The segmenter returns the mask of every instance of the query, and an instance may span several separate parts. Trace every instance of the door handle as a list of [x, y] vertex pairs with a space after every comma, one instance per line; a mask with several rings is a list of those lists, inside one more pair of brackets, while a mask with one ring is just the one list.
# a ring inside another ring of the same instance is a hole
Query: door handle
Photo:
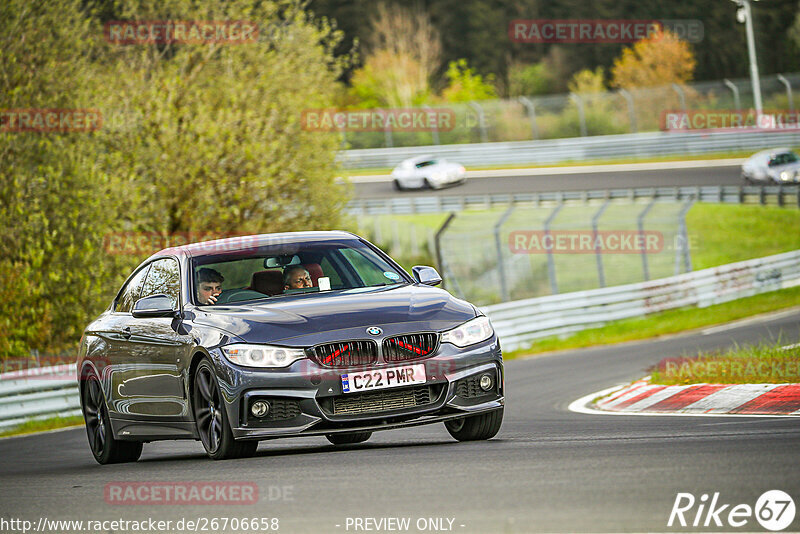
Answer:
[[130, 327], [124, 327], [122, 333], [123, 336], [126, 340], [131, 338], [131, 331]]

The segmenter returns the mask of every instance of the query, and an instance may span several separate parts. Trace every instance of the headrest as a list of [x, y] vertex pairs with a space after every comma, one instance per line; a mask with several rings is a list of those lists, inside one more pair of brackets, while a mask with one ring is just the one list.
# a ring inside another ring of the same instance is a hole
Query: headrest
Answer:
[[312, 285], [316, 287], [318, 286], [318, 279], [323, 276], [323, 272], [320, 265], [317, 263], [307, 263], [302, 265], [308, 272], [310, 276], [312, 281]]
[[265, 294], [271, 296], [283, 293], [283, 276], [281, 270], [265, 270], [263, 271], [253, 273], [251, 281], [251, 289]]

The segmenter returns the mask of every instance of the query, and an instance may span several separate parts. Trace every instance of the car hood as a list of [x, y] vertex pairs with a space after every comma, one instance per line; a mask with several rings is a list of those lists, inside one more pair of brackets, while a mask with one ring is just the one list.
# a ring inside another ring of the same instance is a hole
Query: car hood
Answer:
[[370, 338], [365, 329], [372, 326], [381, 326], [384, 336], [413, 332], [447, 330], [475, 317], [476, 313], [472, 305], [451, 295], [444, 290], [422, 285], [407, 285], [398, 287], [368, 288], [290, 296], [233, 306], [218, 306], [195, 308], [186, 315], [196, 327], [209, 326], [226, 331], [245, 342], [256, 343], [277, 343], [288, 346], [307, 346], [334, 341]]

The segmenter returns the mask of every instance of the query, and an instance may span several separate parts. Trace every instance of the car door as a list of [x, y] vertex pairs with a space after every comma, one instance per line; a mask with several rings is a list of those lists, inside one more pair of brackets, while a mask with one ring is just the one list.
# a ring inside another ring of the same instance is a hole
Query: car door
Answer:
[[[131, 365], [130, 372], [118, 387], [119, 395], [127, 401], [128, 413], [149, 418], [155, 417], [164, 422], [185, 420], [190, 417], [185, 385], [186, 377], [184, 367], [188, 362], [191, 338], [182, 331], [180, 318], [174, 317], [131, 317], [128, 324], [130, 331], [126, 352]], [[140, 299], [155, 295], [163, 294], [169, 296], [175, 310], [180, 310], [180, 268], [177, 260], [173, 258], [164, 258], [152, 262], [143, 284]]]
[[130, 335], [130, 327], [131, 311], [134, 304], [139, 298], [150, 265], [148, 264], [139, 268], [129, 279], [120, 291], [118, 296], [115, 300], [109, 313], [102, 320], [101, 327], [94, 334], [100, 338], [99, 345], [103, 347], [101, 357], [95, 359], [98, 374], [102, 379], [111, 418], [125, 418], [128, 413], [127, 400], [120, 397], [118, 387], [132, 371], [130, 359], [128, 353]]

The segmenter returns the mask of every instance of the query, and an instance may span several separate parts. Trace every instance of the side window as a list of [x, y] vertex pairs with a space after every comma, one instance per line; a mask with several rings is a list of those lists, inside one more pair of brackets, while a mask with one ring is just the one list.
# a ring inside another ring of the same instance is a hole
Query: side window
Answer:
[[179, 267], [177, 261], [170, 258], [166, 258], [153, 262], [144, 282], [140, 298], [161, 294], [167, 295], [170, 299], [174, 308], [178, 308], [178, 302], [180, 287]]
[[139, 299], [145, 277], [150, 267], [149, 265], [143, 268], [131, 279], [129, 281], [123, 289], [115, 307], [115, 312], [124, 312], [129, 313], [131, 310], [135, 301]]
[[326, 276], [329, 277], [332, 288], [340, 288], [344, 286], [344, 285], [339, 274], [332, 264], [327, 256], [324, 256], [320, 261], [320, 265], [325, 277]]
[[[384, 274], [384, 269], [377, 265], [358, 251], [354, 249], [342, 249], [341, 252], [352, 265], [366, 286], [386, 284], [392, 283], [395, 279], [391, 279]], [[384, 268], [393, 272], [395, 270], [386, 265]], [[399, 275], [396, 279], [400, 279]]]

